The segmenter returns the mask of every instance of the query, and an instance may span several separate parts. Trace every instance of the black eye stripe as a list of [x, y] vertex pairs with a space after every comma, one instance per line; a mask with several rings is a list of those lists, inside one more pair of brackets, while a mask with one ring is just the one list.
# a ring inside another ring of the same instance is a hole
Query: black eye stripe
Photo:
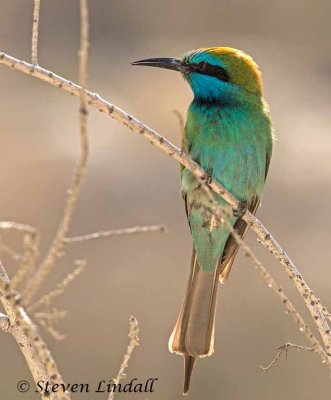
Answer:
[[199, 63], [187, 63], [186, 65], [190, 70], [190, 72], [194, 72], [215, 77], [223, 81], [228, 82], [229, 78], [226, 72], [222, 67], [210, 64], [206, 62], [203, 61]]

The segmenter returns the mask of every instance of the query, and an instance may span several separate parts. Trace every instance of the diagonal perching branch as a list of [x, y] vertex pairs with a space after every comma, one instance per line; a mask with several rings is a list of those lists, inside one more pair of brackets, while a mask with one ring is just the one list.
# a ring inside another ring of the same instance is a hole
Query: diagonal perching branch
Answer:
[[[313, 318], [321, 336], [329, 359], [331, 359], [331, 331], [325, 316], [324, 307], [316, 296], [308, 286], [294, 264], [286, 253], [270, 233], [256, 217], [251, 213], [248, 210], [243, 217], [245, 221], [285, 269], [296, 288], [303, 299]], [[109, 115], [114, 119], [122, 123], [135, 132], [146, 138], [150, 143], [154, 144], [166, 153], [179, 162], [192, 172], [197, 178], [207, 180], [208, 176], [204, 170], [181, 150], [175, 147], [172, 143], [144, 124], [114, 105], [101, 98], [98, 94], [86, 91], [87, 100], [90, 105]], [[4, 53], [0, 53], [0, 63], [10, 67], [16, 70], [33, 76], [50, 84], [77, 96], [81, 94], [81, 87], [46, 69], [25, 62], [14, 58]], [[239, 201], [220, 184], [212, 180], [209, 185], [213, 191], [217, 193], [221, 196], [234, 208], [238, 208]]]
[[232, 225], [229, 220], [230, 215], [227, 214], [225, 210], [219, 207], [207, 183], [200, 179], [200, 185], [208, 197], [209, 206], [205, 211], [212, 214], [216, 219], [218, 224], [222, 223], [226, 225], [234, 239], [241, 247], [241, 248], [251, 260], [253, 265], [260, 275], [277, 296], [282, 302], [286, 311], [291, 315], [293, 320], [299, 325], [299, 329], [306, 337], [312, 346], [312, 350], [319, 354], [323, 363], [326, 363], [331, 371], [331, 360], [313, 333], [308, 325], [278, 284], [255, 255], [249, 246], [244, 241]]

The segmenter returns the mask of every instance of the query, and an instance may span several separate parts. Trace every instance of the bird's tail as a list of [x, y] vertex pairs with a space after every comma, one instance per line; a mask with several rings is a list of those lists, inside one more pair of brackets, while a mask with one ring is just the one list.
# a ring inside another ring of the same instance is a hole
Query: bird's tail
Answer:
[[216, 301], [219, 273], [219, 268], [216, 268], [212, 271], [203, 271], [198, 264], [194, 250], [193, 252], [191, 266], [191, 271], [183, 304], [177, 321], [169, 341], [169, 351], [184, 355], [184, 366], [185, 372], [184, 389], [183, 394], [188, 394], [191, 374], [197, 357], [203, 357], [211, 355], [214, 350], [214, 333]]

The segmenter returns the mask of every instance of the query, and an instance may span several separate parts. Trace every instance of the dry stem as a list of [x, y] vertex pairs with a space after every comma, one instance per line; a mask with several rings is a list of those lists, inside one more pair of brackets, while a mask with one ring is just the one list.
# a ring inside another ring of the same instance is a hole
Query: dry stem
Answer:
[[166, 232], [166, 227], [163, 225], [154, 225], [152, 226], [139, 226], [127, 228], [114, 229], [105, 231], [101, 231], [90, 234], [86, 234], [81, 236], [69, 237], [64, 239], [64, 243], [78, 243], [87, 241], [95, 239], [106, 238], [114, 236], [128, 235], [144, 233], [153, 232]]
[[31, 60], [32, 64], [38, 64], [38, 38], [39, 26], [40, 6], [40, 0], [34, 0], [34, 7], [33, 20], [32, 39], [32, 43]]
[[[130, 322], [130, 326], [129, 335], [130, 341], [125, 354], [121, 365], [117, 375], [114, 379], [114, 384], [119, 384], [120, 380], [121, 380], [126, 377], [126, 376], [125, 372], [128, 366], [129, 361], [135, 348], [135, 347], [139, 345], [139, 327], [137, 319], [135, 317], [131, 316], [129, 322]], [[115, 392], [111, 391], [109, 395], [108, 400], [114, 400]]]
[[265, 374], [272, 368], [279, 359], [283, 353], [285, 353], [285, 357], [287, 360], [287, 355], [289, 347], [290, 348], [294, 348], [298, 350], [314, 351], [314, 349], [305, 346], [293, 344], [289, 342], [277, 348], [278, 351], [276, 355], [267, 367], [261, 366], [259, 367], [264, 371], [261, 373]]
[[2, 253], [7, 254], [15, 261], [19, 261], [22, 259], [22, 255], [14, 250], [13, 248], [4, 243], [2, 237], [0, 237], [0, 254]]
[[173, 112], [177, 118], [178, 119], [179, 127], [181, 135], [185, 134], [184, 133], [185, 125], [185, 121], [183, 115], [180, 111], [176, 110], [173, 110]]

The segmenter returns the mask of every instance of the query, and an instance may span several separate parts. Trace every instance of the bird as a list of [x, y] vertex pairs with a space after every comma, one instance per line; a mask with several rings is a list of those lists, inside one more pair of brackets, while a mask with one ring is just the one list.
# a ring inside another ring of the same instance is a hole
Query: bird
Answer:
[[[262, 76], [259, 67], [248, 54], [238, 49], [227, 47], [207, 47], [187, 52], [180, 58], [152, 58], [135, 61], [132, 65], [163, 68], [180, 72], [193, 91], [193, 100], [189, 106], [182, 141], [182, 150], [205, 170], [208, 178], [223, 185], [239, 202], [239, 207], [234, 210], [219, 194], [213, 193], [213, 198], [233, 228], [243, 238], [248, 228], [242, 217], [247, 210], [255, 214], [261, 202], [271, 157], [274, 138], [273, 128], [268, 104], [263, 96]], [[229, 227], [210, 211], [210, 199], [201, 183], [189, 169], [181, 166], [181, 189], [193, 242], [193, 247], [190, 273], [183, 303], [169, 342], [170, 351], [184, 356], [184, 383], [183, 394], [188, 394], [192, 371], [197, 358], [209, 356], [214, 353], [215, 320], [216, 302], [219, 283], [224, 284], [227, 280], [239, 246], [231, 234]]]

